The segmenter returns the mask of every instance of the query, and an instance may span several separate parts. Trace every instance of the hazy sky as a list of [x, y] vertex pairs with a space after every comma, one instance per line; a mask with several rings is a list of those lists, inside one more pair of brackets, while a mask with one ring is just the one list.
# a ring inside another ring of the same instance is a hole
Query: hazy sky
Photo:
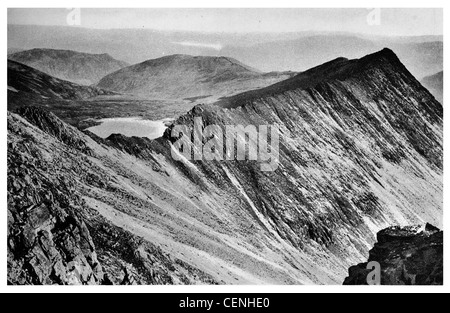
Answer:
[[[382, 9], [378, 12], [367, 9], [81, 9], [80, 20], [80, 27], [93, 28], [140, 28], [164, 30], [175, 30], [213, 32], [285, 32], [308, 31], [336, 31], [353, 32], [380, 35], [443, 35], [443, 13], [441, 9], [422, 9]], [[8, 9], [8, 24], [59, 25], [68, 25], [67, 16], [71, 12], [67, 9]]]

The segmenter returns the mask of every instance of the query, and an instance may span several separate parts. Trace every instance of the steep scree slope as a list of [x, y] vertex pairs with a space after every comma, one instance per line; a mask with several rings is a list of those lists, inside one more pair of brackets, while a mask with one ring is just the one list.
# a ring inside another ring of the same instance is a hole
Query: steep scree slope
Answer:
[[288, 242], [295, 247], [303, 250], [312, 240], [343, 261], [367, 253], [360, 249], [370, 243], [379, 229], [395, 224], [408, 225], [426, 221], [442, 226], [442, 106], [408, 71], [390, 49], [384, 50], [357, 60], [338, 59], [300, 74], [288, 80], [260, 90], [247, 92], [210, 105], [196, 107], [190, 114], [180, 118], [175, 124], [192, 124], [195, 116], [201, 116], [205, 124], [232, 125], [262, 125], [275, 123], [279, 125], [281, 138], [279, 167], [274, 173], [262, 173], [257, 162], [193, 162], [195, 169], [241, 194], [255, 214], [255, 219], [262, 219], [261, 224], [277, 238]]
[[153, 244], [111, 223], [99, 213], [98, 209], [86, 195], [93, 197], [104, 195], [102, 190], [114, 193], [119, 202], [122, 197], [132, 197], [129, 193], [114, 186], [113, 180], [117, 181], [120, 176], [112, 176], [97, 165], [92, 156], [97, 156], [91, 148], [100, 148], [94, 145], [88, 148], [90, 140], [76, 129], [62, 122], [52, 114], [32, 107], [18, 110], [24, 118], [8, 112], [8, 284], [177, 284], [216, 283], [212, 277], [182, 261], [169, 255]]

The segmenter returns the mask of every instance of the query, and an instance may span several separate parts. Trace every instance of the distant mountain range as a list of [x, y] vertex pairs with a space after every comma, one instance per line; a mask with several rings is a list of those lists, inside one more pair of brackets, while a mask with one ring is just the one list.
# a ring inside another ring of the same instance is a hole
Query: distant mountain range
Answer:
[[443, 71], [440, 72], [435, 74], [424, 78], [421, 82], [424, 86], [428, 88], [431, 93], [435, 96], [437, 100], [443, 103]]
[[275, 71], [291, 71], [300, 72], [338, 57], [357, 58], [383, 48], [387, 47], [394, 51], [416, 78], [420, 79], [443, 70], [443, 36], [386, 37], [337, 32], [336, 33], [310, 32], [270, 34], [265, 33], [255, 34], [228, 34], [177, 32], [168, 32], [140, 29], [121, 29], [101, 30], [71, 27], [8, 25], [8, 46], [23, 49], [42, 48], [66, 49], [94, 53], [108, 53], [115, 58], [133, 64], [174, 54], [181, 54], [231, 57], [253, 67], [266, 72]]
[[91, 85], [96, 83], [103, 77], [109, 74], [129, 65], [128, 63], [116, 60], [106, 53], [102, 54], [94, 54], [84, 53], [68, 50], [40, 49], [33, 49], [31, 50], [21, 51], [14, 53], [8, 55], [8, 59], [27, 65], [57, 78], [84, 85]]
[[394, 51], [413, 75], [420, 79], [428, 75], [433, 74], [443, 69], [443, 42], [439, 41], [427, 42], [406, 42], [402, 40], [396, 41], [380, 38], [371, 40], [357, 36], [341, 35], [322, 35], [301, 38], [292, 40], [268, 42], [247, 47], [231, 46], [224, 47], [221, 54], [233, 56], [246, 63], [264, 70], [274, 69], [283, 70], [288, 69], [302, 71], [335, 58], [343, 56], [350, 59], [357, 58], [370, 53], [370, 51], [380, 50], [387, 47]]
[[216, 99], [222, 96], [231, 95], [249, 90], [261, 88], [292, 77], [296, 73], [290, 72], [280, 72], [262, 73], [232, 58], [224, 57], [193, 56], [185, 55], [172, 55], [152, 60], [124, 68], [101, 79], [97, 86], [104, 89], [126, 94], [138, 95], [153, 99], [196, 99], [213, 97], [211, 98]]
[[8, 47], [7, 50], [8, 57], [11, 54], [23, 51], [23, 49], [11, 47]]

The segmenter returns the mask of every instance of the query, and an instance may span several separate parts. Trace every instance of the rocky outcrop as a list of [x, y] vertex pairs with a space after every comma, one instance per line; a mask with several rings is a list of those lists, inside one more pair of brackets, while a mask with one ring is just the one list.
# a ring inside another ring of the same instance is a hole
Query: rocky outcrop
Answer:
[[93, 151], [89, 148], [81, 137], [79, 132], [73, 127], [63, 122], [52, 113], [40, 108], [31, 106], [18, 108], [17, 113], [27, 120], [27, 121], [36, 126], [40, 129], [68, 146], [80, 151], [81, 152], [88, 155], [92, 155]]
[[91, 207], [84, 196], [93, 194], [85, 191], [101, 188], [115, 190], [107, 183], [113, 179], [89, 160], [91, 155], [86, 136], [59, 120], [52, 114], [37, 108], [28, 108], [20, 111], [23, 117], [8, 112], [8, 284], [19, 285], [31, 284], [44, 285], [58, 284], [67, 285], [128, 284], [191, 284], [201, 282], [211, 284], [217, 283], [214, 279], [188, 263], [168, 255], [152, 243], [113, 224]]
[[428, 223], [425, 227], [420, 226], [410, 227], [391, 227], [379, 232], [377, 236], [378, 241], [370, 252], [368, 262], [354, 266], [349, 269], [349, 275], [345, 280], [344, 285], [368, 285], [367, 278], [374, 268], [368, 268], [369, 262], [376, 262], [380, 265], [381, 273], [381, 285], [443, 285], [443, 232]]
[[[80, 199], [73, 192], [75, 187], [73, 178], [68, 175], [51, 174], [46, 161], [42, 157], [42, 153], [33, 146], [34, 137], [25, 136], [26, 131], [17, 125], [16, 118], [9, 116], [8, 121], [9, 140], [8, 145], [8, 283], [13, 284], [100, 284], [103, 280], [102, 268], [98, 261], [93, 242], [86, 224], [83, 220], [78, 209], [80, 205]], [[22, 133], [24, 137], [19, 140], [16, 136]]]

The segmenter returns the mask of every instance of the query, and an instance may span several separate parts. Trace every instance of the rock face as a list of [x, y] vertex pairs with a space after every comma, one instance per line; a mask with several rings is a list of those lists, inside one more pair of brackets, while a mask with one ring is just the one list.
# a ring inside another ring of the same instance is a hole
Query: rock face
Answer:
[[[36, 274], [29, 268], [42, 267], [42, 273], [51, 273], [60, 256], [55, 252], [36, 264], [34, 248], [43, 250], [55, 247], [62, 259], [62, 271], [71, 277], [73, 261], [84, 274], [82, 283], [135, 283], [304, 284], [342, 284], [350, 266], [367, 260], [367, 251], [375, 244], [377, 231], [392, 225], [415, 225], [427, 222], [442, 227], [442, 106], [408, 71], [393, 52], [387, 49], [357, 60], [338, 59], [300, 74], [282, 83], [229, 98], [214, 104], [199, 105], [175, 121], [174, 125], [192, 126], [196, 117], [201, 117], [204, 125], [278, 125], [280, 137], [278, 167], [272, 172], [261, 172], [261, 161], [214, 161], [183, 159], [175, 160], [172, 156], [175, 141], [169, 128], [162, 139], [150, 140], [113, 135], [105, 140], [71, 127], [47, 112], [33, 109], [8, 114], [8, 142], [9, 280], [11, 284], [28, 283], [59, 283], [52, 274]], [[38, 215], [51, 222], [38, 222], [29, 236], [30, 217], [22, 212], [32, 205]], [[72, 232], [70, 250], [65, 252], [58, 238]], [[49, 244], [42, 245], [40, 239], [47, 231]], [[60, 216], [72, 216], [71, 223], [64, 222]], [[34, 239], [35, 245], [29, 246], [24, 238]], [[84, 222], [93, 245], [83, 227]]]
[[87, 146], [86, 137], [76, 129], [62, 122], [52, 114], [33, 107], [19, 110], [23, 118], [15, 114], [8, 114], [8, 284], [20, 285], [31, 284], [95, 285], [100, 284], [133, 284], [216, 283], [211, 277], [175, 258], [169, 256], [156, 246], [112, 224], [89, 206], [83, 195], [83, 189], [106, 187], [98, 175], [102, 174], [87, 158], [93, 153]]
[[33, 49], [31, 50], [21, 51], [14, 53], [8, 55], [8, 59], [27, 65], [51, 76], [78, 84], [85, 85], [91, 85], [96, 83], [105, 76], [129, 65], [125, 62], [116, 60], [107, 54], [92, 54], [84, 53], [68, 50], [42, 49]]
[[379, 232], [377, 236], [378, 241], [370, 252], [368, 262], [354, 266], [349, 269], [349, 276], [345, 280], [344, 285], [367, 285], [367, 278], [372, 269], [367, 269], [369, 262], [379, 262], [381, 271], [381, 285], [443, 285], [443, 232], [428, 223], [425, 227], [418, 226], [414, 227], [391, 227]]
[[[113, 94], [108, 92], [95, 87], [88, 87], [79, 85], [53, 77], [28, 66], [14, 61], [8, 60], [8, 98], [29, 98], [52, 99], [74, 100], [95, 97], [95, 96]], [[12, 99], [7, 102], [15, 101]]]
[[173, 55], [157, 59], [151, 60], [122, 69], [101, 79], [97, 86], [101, 88], [117, 92], [138, 95], [156, 99], [190, 99], [214, 97], [216, 99], [221, 96], [234, 94], [248, 90], [265, 87], [274, 83], [291, 77], [294, 73], [289, 72], [277, 73], [262, 73], [245, 65], [234, 59], [223, 57], [213, 57], [181, 55]]

